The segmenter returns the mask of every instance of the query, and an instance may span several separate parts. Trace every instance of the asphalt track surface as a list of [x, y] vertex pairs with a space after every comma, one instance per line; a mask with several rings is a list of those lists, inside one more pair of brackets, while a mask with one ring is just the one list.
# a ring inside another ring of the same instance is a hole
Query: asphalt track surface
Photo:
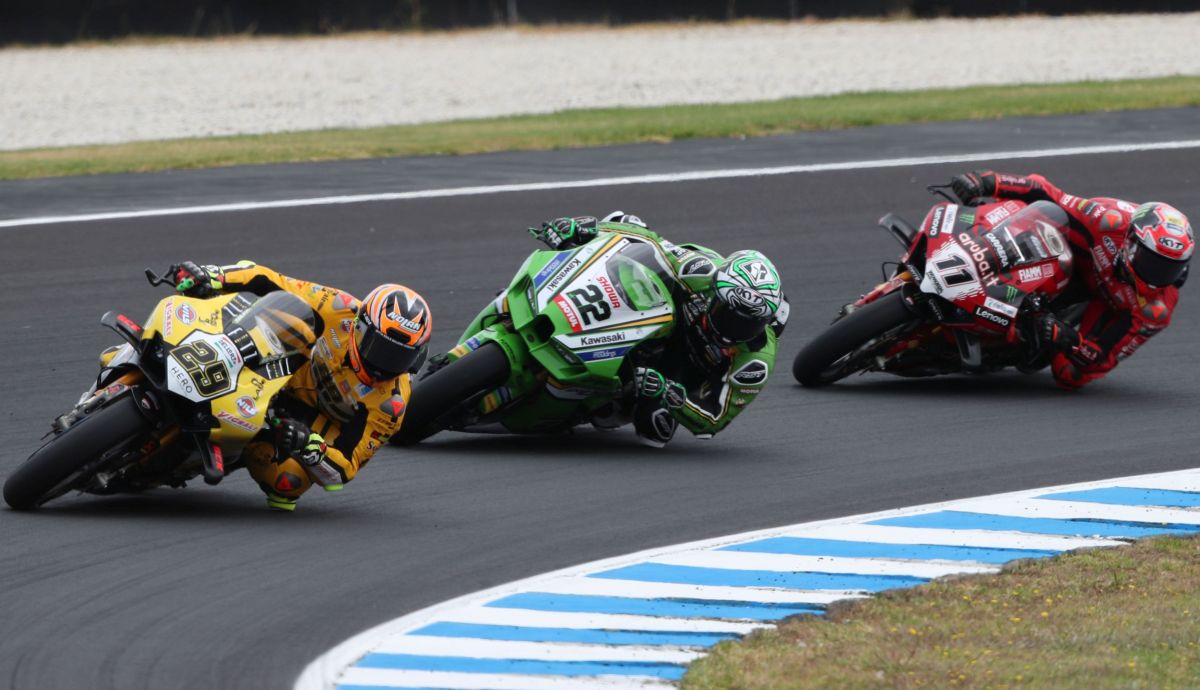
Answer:
[[[376, 283], [400, 279], [423, 293], [435, 308], [437, 350], [448, 348], [462, 326], [507, 280], [533, 245], [521, 230], [533, 221], [562, 214], [622, 209], [639, 213], [670, 239], [703, 243], [724, 252], [754, 246], [776, 259], [794, 310], [769, 389], [731, 428], [708, 443], [680, 437], [663, 452], [640, 448], [629, 433], [523, 438], [444, 435], [413, 450], [385, 449], [341, 495], [309, 494], [294, 515], [269, 513], [248, 476], [239, 472], [214, 489], [201, 484], [125, 498], [68, 497], [35, 514], [0, 513], [0, 688], [286, 688], [313, 657], [363, 629], [444, 599], [540, 572], [645, 548], [804, 521], [1010, 490], [1192, 467], [1200, 438], [1196, 422], [1200, 304], [1186, 287], [1173, 325], [1108, 378], [1080, 393], [1061, 392], [1043, 374], [906, 380], [874, 375], [813, 392], [794, 385], [789, 370], [794, 353], [845, 303], [870, 287], [899, 248], [873, 221], [891, 209], [916, 222], [931, 202], [923, 185], [946, 180], [962, 166], [944, 165], [821, 173], [12, 228], [0, 231], [0, 374], [7, 400], [0, 410], [0, 475], [8, 475], [36, 446], [50, 419], [71, 404], [95, 372], [95, 353], [114, 340], [96, 321], [112, 307], [141, 318], [163, 293], [144, 284], [139, 272], [187, 257], [213, 263], [251, 257], [288, 273], [362, 294]], [[1005, 171], [1042, 171], [1074, 194], [1167, 200], [1200, 218], [1200, 173], [1195, 149], [1004, 162]], [[10, 203], [22, 187], [0, 186]], [[1002, 140], [994, 149], [1029, 147]]]

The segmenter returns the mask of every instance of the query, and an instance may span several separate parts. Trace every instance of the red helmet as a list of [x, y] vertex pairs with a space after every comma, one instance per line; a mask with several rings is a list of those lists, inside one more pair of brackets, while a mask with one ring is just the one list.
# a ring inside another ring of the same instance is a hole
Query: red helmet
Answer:
[[1192, 228], [1184, 215], [1170, 205], [1158, 202], [1149, 202], [1140, 206], [1133, 213], [1124, 250], [1125, 263], [1135, 281], [1153, 288], [1159, 288], [1171, 285], [1178, 281], [1186, 271], [1195, 246]]
[[371, 291], [361, 304], [356, 317], [349, 352], [351, 366], [362, 382], [370, 385], [396, 377], [419, 367], [424, 358], [432, 330], [431, 313], [424, 299], [415, 291], [398, 284], [385, 284]]

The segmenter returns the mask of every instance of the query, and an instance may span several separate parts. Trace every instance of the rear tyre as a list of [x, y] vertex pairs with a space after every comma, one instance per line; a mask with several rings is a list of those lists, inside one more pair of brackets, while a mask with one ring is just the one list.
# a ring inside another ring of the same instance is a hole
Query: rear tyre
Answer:
[[906, 305], [900, 290], [885, 295], [840, 319], [804, 347], [796, 357], [793, 366], [793, 374], [797, 381], [806, 387], [817, 387], [830, 384], [861, 369], [866, 363], [865, 357], [873, 353], [857, 352], [871, 341], [902, 325], [917, 318]]
[[487, 342], [477, 349], [433, 372], [420, 381], [413, 389], [401, 429], [392, 439], [395, 445], [413, 445], [442, 430], [438, 421], [465, 403], [473, 403], [476, 396], [503, 385], [510, 373], [510, 365], [508, 357], [502, 348], [494, 342]]
[[4, 482], [3, 493], [5, 502], [15, 510], [31, 510], [69, 490], [70, 486], [63, 486], [68, 480], [112, 449], [150, 428], [151, 422], [140, 412], [133, 396], [126, 396], [86, 416], [42, 446]]

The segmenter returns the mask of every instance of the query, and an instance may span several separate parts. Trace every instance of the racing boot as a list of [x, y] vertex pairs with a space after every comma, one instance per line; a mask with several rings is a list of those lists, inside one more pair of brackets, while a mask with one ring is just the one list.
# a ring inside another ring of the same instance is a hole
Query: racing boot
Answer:
[[640, 442], [644, 445], [656, 448], [663, 448], [672, 438], [678, 426], [678, 422], [665, 407], [649, 405], [639, 405], [634, 417], [635, 430]]
[[283, 496], [267, 491], [266, 496], [267, 507], [272, 511], [287, 512], [292, 512], [296, 509], [297, 499]]

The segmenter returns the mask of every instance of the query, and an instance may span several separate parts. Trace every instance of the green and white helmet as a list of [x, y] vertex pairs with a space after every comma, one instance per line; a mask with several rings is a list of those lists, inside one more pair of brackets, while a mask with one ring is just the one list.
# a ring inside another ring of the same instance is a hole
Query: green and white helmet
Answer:
[[779, 273], [770, 260], [756, 250], [741, 250], [732, 254], [720, 265], [713, 278], [714, 293], [708, 308], [708, 327], [720, 344], [727, 345], [751, 341], [759, 336], [779, 316], [786, 319], [780, 308], [786, 310]]

